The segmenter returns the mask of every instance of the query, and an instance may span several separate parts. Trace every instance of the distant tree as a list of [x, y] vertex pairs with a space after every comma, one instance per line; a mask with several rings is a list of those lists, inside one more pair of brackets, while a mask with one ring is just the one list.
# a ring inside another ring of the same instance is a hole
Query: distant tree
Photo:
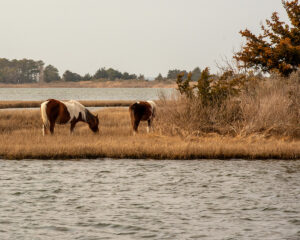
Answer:
[[94, 75], [93, 78], [96, 79], [104, 79], [108, 78], [108, 76], [107, 72], [105, 68], [100, 68], [102, 69], [98, 69]]
[[59, 81], [60, 79], [59, 73], [58, 69], [51, 65], [49, 65], [45, 67], [44, 72], [44, 81], [47, 82]]
[[290, 25], [279, 20], [278, 14], [274, 12], [270, 20], [266, 20], [266, 26], [262, 25], [261, 28], [263, 32], [257, 36], [255, 35], [247, 29], [239, 33], [246, 38], [246, 43], [242, 50], [235, 54], [234, 58], [241, 63], [241, 67], [259, 69], [265, 72], [269, 72], [273, 70], [280, 72], [282, 76], [287, 76], [294, 71], [300, 66], [300, 6], [298, 0], [291, 1], [281, 1], [286, 11], [290, 21]]
[[145, 76], [141, 74], [136, 78], [139, 80], [143, 80], [141, 81], [145, 80]]
[[39, 80], [40, 68], [44, 63], [41, 61], [35, 61], [30, 59], [26, 59], [18, 60], [15, 59], [11, 61], [7, 59], [4, 58], [0, 58], [0, 81], [6, 83], [31, 83], [36, 82]]
[[82, 78], [79, 74], [71, 72], [72, 71], [67, 70], [63, 75], [63, 79], [64, 81], [68, 81], [73, 82], [80, 81]]
[[92, 76], [88, 73], [84, 75], [81, 80], [86, 81], [88, 81], [92, 79]]
[[161, 73], [159, 73], [157, 77], [154, 79], [157, 81], [162, 81], [164, 79]]
[[129, 74], [129, 78], [127, 79], [137, 79], [138, 78], [136, 74]]
[[109, 80], [121, 79], [122, 75], [122, 73], [112, 68], [109, 68], [107, 71], [107, 76]]
[[136, 79], [138, 78], [136, 74], [130, 74], [127, 72], [122, 73], [119, 71], [112, 68], [110, 68], [106, 70], [105, 68], [102, 68], [97, 70], [93, 77], [95, 79], [107, 79], [112, 80], [121, 79], [128, 80], [132, 79]]
[[0, 70], [0, 82], [7, 83], [14, 83], [14, 84], [18, 83], [22, 83], [22, 81], [20, 81], [19, 75], [17, 70], [11, 67], [6, 67], [8, 66], [4, 67]]
[[122, 79], [126, 80], [130, 79], [130, 74], [128, 72], [124, 72], [121, 77]]
[[187, 71], [183, 71], [176, 69], [172, 70], [169, 70], [167, 76], [168, 79], [177, 79], [178, 74], [183, 73], [181, 72], [185, 72]]
[[16, 64], [18, 73], [19, 82], [22, 83], [30, 83], [37, 82], [40, 71], [40, 69], [39, 62], [29, 59], [23, 59], [21, 60], [13, 60], [13, 63]]
[[190, 73], [192, 74], [191, 79], [193, 81], [198, 81], [198, 79], [199, 79], [201, 75], [201, 71], [199, 67], [197, 67]]

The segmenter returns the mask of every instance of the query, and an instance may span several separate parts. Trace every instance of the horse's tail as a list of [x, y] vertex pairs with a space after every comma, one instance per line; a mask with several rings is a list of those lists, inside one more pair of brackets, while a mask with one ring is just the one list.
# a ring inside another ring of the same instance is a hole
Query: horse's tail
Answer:
[[47, 105], [49, 101], [46, 101], [42, 103], [41, 106], [41, 115], [44, 126], [47, 128], [49, 127], [49, 121], [46, 111]]
[[155, 117], [156, 115], [156, 105], [154, 101], [146, 101], [151, 105], [152, 113], [152, 117]]

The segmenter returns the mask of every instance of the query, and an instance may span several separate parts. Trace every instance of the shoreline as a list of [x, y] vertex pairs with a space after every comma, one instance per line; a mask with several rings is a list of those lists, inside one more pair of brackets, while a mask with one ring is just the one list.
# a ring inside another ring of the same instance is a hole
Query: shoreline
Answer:
[[106, 108], [92, 112], [99, 115], [100, 123], [100, 134], [96, 135], [91, 132], [86, 124], [80, 122], [76, 126], [74, 135], [70, 135], [69, 130], [70, 125], [57, 125], [53, 136], [50, 135], [43, 137], [41, 129], [42, 125], [39, 110], [13, 110], [3, 111], [0, 115], [0, 159], [29, 160], [36, 160], [40, 159], [59, 160], [113, 158], [111, 159], [145, 159], [168, 160], [197, 160], [206, 159], [235, 160], [239, 159], [248, 160], [300, 160], [300, 139], [268, 138], [257, 135], [242, 137], [238, 136], [234, 137], [209, 134], [199, 137], [168, 136], [160, 134], [159, 127], [154, 125], [155, 131], [149, 134], [146, 133], [146, 122], [142, 122], [139, 128], [140, 133], [132, 137], [130, 125], [130, 120], [127, 108]]
[[124, 154], [120, 155], [116, 154], [110, 154], [101, 153], [97, 154], [80, 154], [76, 155], [56, 154], [54, 156], [50, 155], [39, 156], [31, 155], [21, 155], [23, 156], [15, 155], [0, 155], [0, 160], [35, 160], [51, 160], [55, 161], [64, 160], [74, 160], [78, 161], [83, 160], [104, 160], [108, 159], [115, 160], [152, 160], [185, 161], [197, 161], [208, 160], [231, 161], [275, 161], [279, 160], [290, 161], [300, 161], [300, 156], [295, 157], [291, 156], [280, 156], [275, 154], [272, 156], [266, 157], [264, 153], [260, 155], [255, 156], [251, 156], [247, 154], [243, 155], [217, 155], [213, 156], [209, 155], [198, 155], [184, 156], [176, 158], [169, 158], [167, 154], [158, 156], [157, 154], [153, 154], [138, 156], [134, 154]]
[[[255, 161], [259, 160], [264, 161], [285, 160], [290, 161], [300, 161], [300, 155], [288, 154], [277, 153], [263, 152], [259, 154], [243, 153], [224, 153], [218, 154], [213, 151], [209, 153], [209, 149], [205, 149], [207, 153], [199, 153], [181, 154], [177, 152], [172, 154], [166, 153], [147, 153], [142, 151], [138, 154], [134, 151], [132, 149], [125, 153], [117, 154], [118, 147], [114, 148], [110, 148], [106, 153], [106, 150], [95, 153], [88, 153], [83, 150], [82, 153], [70, 153], [73, 151], [70, 149], [67, 154], [66, 152], [57, 153], [53, 154], [46, 151], [46, 153], [42, 151], [32, 153], [24, 152], [21, 147], [20, 150], [22, 152], [12, 153], [3, 153], [1, 150], [0, 156], [0, 160], [79, 160], [86, 159], [90, 160], [105, 159], [107, 158], [115, 160], [124, 159], [133, 160], [137, 160], [141, 159], [146, 160], [182, 160], [226, 160], [231, 161], [242, 160]], [[226, 150], [226, 147], [220, 151]], [[242, 149], [234, 149], [238, 151]], [[181, 149], [186, 151], [186, 148]], [[58, 149], [54, 149], [57, 151]]]
[[135, 80], [117, 80], [115, 81], [89, 81], [69, 82], [65, 82], [59, 81], [61, 82], [43, 83], [26, 83], [18, 84], [4, 83], [0, 83], [0, 88], [177, 88], [176, 80], [157, 81]]
[[[79, 102], [85, 106], [88, 107], [126, 107], [131, 105], [135, 101], [131, 100], [80, 100]], [[0, 99], [0, 109], [8, 109], [21, 108], [19, 109], [26, 108], [39, 108], [41, 103], [45, 101], [44, 100], [42, 101], [38, 100], [30, 101], [25, 101], [13, 100], [1, 101]]]

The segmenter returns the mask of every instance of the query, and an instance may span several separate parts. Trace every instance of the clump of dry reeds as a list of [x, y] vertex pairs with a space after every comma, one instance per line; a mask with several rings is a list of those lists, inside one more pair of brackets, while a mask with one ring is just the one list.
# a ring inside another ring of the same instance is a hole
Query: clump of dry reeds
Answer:
[[276, 76], [260, 79], [253, 77], [243, 85], [239, 93], [232, 96], [229, 96], [216, 104], [210, 104], [204, 103], [202, 98], [198, 97], [189, 97], [181, 95], [174, 96], [170, 99], [161, 97], [161, 103], [159, 123], [160, 131], [165, 134], [188, 136], [189, 135], [201, 135], [209, 133], [217, 133], [222, 135], [243, 136], [247, 136], [257, 134], [264, 136], [270, 136], [300, 138], [300, 72], [291, 75], [288, 79]]
[[283, 136], [289, 136], [299, 138], [300, 136], [300, 71], [292, 75], [288, 78], [282, 78], [278, 76], [272, 76], [261, 82], [258, 82], [255, 86], [251, 86], [244, 90], [240, 96], [240, 106], [243, 123], [242, 133], [247, 134], [258, 133], [262, 133], [266, 135]]

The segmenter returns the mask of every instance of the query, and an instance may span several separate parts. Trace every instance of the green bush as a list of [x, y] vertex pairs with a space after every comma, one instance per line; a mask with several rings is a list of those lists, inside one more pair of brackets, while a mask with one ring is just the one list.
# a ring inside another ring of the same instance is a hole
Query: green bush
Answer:
[[196, 85], [191, 85], [192, 77], [192, 73], [188, 74], [186, 79], [184, 79], [184, 73], [178, 74], [177, 80], [177, 84], [180, 94], [185, 96], [190, 99], [197, 99], [201, 101], [203, 105], [219, 105], [229, 97], [238, 95], [241, 89], [245, 82], [251, 80], [251, 73], [248, 77], [246, 74], [234, 74], [233, 70], [228, 70], [224, 72], [221, 76], [211, 75], [209, 71], [209, 68], [205, 68], [201, 73]]

